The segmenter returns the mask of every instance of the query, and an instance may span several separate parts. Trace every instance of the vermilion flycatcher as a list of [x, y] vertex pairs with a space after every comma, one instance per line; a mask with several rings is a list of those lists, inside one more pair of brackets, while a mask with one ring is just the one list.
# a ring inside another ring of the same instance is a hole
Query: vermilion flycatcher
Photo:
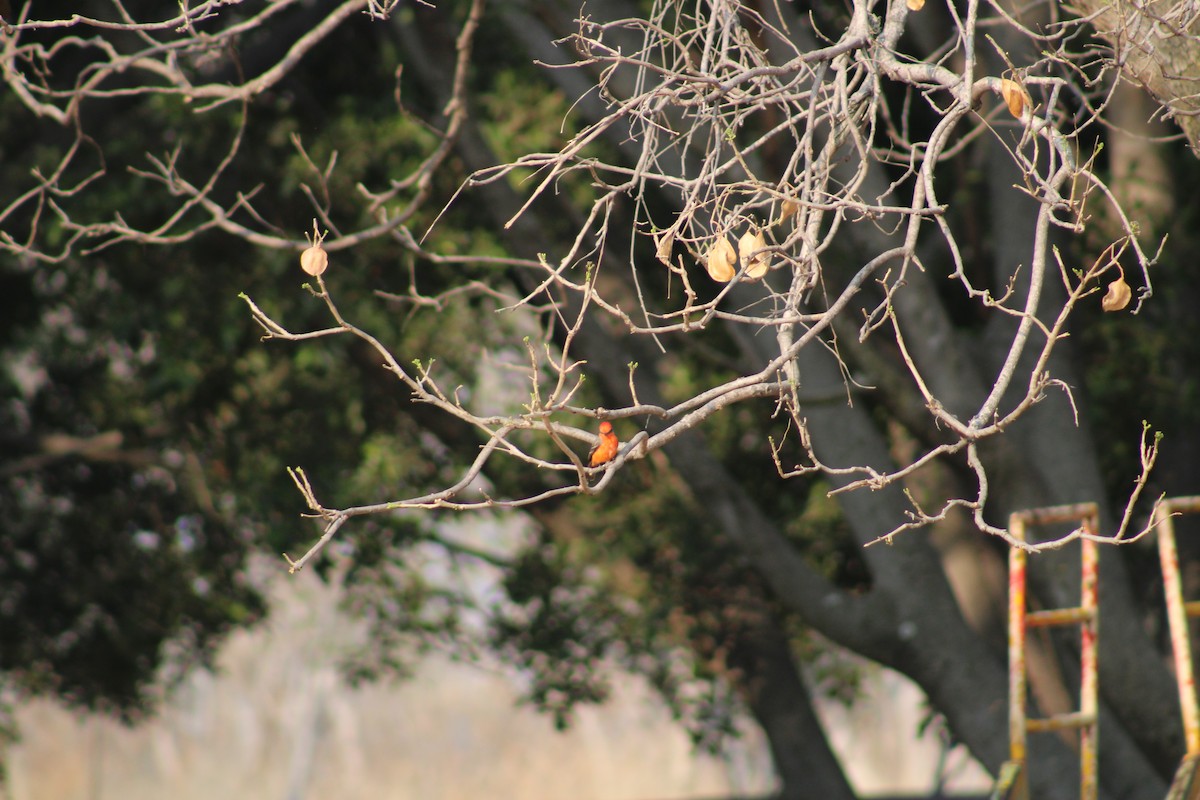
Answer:
[[589, 453], [589, 466], [596, 467], [611, 461], [617, 454], [619, 447], [618, 437], [613, 430], [612, 424], [608, 421], [602, 421], [599, 427], [600, 441]]

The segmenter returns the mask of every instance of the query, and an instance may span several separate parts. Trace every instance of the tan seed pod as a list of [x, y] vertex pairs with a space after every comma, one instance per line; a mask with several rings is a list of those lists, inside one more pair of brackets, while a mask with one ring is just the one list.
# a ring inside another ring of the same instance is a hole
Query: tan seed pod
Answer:
[[737, 254], [725, 235], [721, 234], [711, 248], [707, 258], [707, 271], [713, 280], [724, 283], [730, 281], [736, 273], [735, 265], [737, 260]]
[[906, 3], [908, 10], [915, 12], [920, 11], [923, 7], [925, 3], [925, 0], [907, 0], [907, 3]]
[[656, 255], [659, 261], [668, 267], [672, 265], [670, 261], [675, 234], [673, 229], [662, 232], [660, 236], [656, 237]]
[[746, 232], [739, 241], [739, 253], [742, 264], [747, 268], [747, 278], [758, 280], [768, 271], [770, 259], [768, 253], [761, 252], [766, 246], [766, 239], [761, 231], [755, 232], [751, 230]]
[[328, 257], [327, 253], [319, 243], [310, 247], [303, 251], [300, 257], [300, 262], [303, 270], [308, 274], [315, 277], [324, 273], [328, 265]]
[[797, 202], [791, 199], [786, 199], [781, 204], [779, 221], [783, 221], [798, 213], [799, 206]]
[[1107, 312], [1119, 311], [1125, 309], [1131, 301], [1131, 289], [1122, 276], [1109, 284], [1106, 294], [1102, 300], [1102, 309]]
[[1011, 79], [1001, 79], [1001, 94], [1007, 105], [1009, 112], [1015, 118], [1020, 119], [1026, 107], [1032, 107], [1032, 101], [1029, 95], [1021, 85]]

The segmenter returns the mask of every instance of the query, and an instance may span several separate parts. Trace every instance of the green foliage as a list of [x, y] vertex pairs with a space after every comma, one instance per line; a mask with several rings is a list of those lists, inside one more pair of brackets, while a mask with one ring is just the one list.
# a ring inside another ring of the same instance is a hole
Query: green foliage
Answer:
[[616, 641], [612, 622], [616, 611], [602, 591], [582, 580], [577, 568], [571, 565], [562, 549], [546, 540], [522, 553], [505, 577], [503, 585], [513, 606], [492, 617], [492, 645], [504, 658], [527, 672], [531, 677], [527, 695], [535, 707], [552, 714], [558, 728], [567, 727], [572, 707], [581, 702], [599, 703], [608, 696], [608, 687], [598, 666]]
[[413, 662], [433, 644], [453, 642], [459, 627], [464, 601], [439, 585], [422, 571], [429, 565], [429, 553], [419, 549], [424, 530], [412, 516], [366, 519], [348, 538], [341, 552], [349, 567], [341, 578], [346, 590], [345, 608], [355, 618], [364, 621], [368, 634], [367, 645], [347, 655], [344, 665], [345, 673], [353, 682], [406, 677], [411, 674]]
[[222, 508], [228, 489], [212, 482], [217, 466], [205, 460], [199, 421], [187, 417], [191, 400], [204, 390], [206, 376], [196, 362], [181, 359], [172, 349], [188, 338], [179, 320], [123, 289], [106, 263], [67, 263], [57, 270], [32, 273], [26, 296], [7, 294], [3, 303], [22, 304], [27, 325], [9, 328], [0, 346], [10, 358], [0, 390], [5, 459], [0, 467], [0, 511], [7, 522], [0, 536], [0, 673], [18, 693], [55, 694], [75, 705], [134, 718], [152, 706], [153, 696], [145, 691], [171, 653], [170, 670], [208, 661], [223, 632], [261, 617], [262, 601], [241, 572], [252, 541]]
[[[402, 443], [386, 442], [385, 426], [395, 413], [396, 400], [344, 388], [382, 383], [378, 364], [359, 361], [344, 339], [291, 348], [263, 344], [236, 294], [249, 291], [296, 330], [328, 324], [323, 303], [298, 289], [302, 277], [291, 254], [256, 253], [221, 234], [194, 238], [186, 248], [114, 247], [52, 265], [0, 263], [0, 349], [5, 355], [0, 392], [0, 510], [7, 522], [0, 537], [0, 679], [22, 694], [52, 694], [79, 706], [135, 718], [153, 707], [155, 677], [208, 661], [224, 633], [262, 617], [264, 604], [244, 574], [245, 558], [258, 546], [275, 555], [309, 540], [312, 531], [296, 519], [303, 507], [283, 467], [303, 463], [316, 484], [373, 498], [406, 469], [377, 457], [355, 471], [360, 454], [406, 453]], [[149, 168], [146, 152], [162, 157], [178, 145], [180, 174], [191, 179], [212, 172], [242, 121], [238, 108], [200, 115], [178, 99], [154, 96], [127, 104], [119, 116], [88, 118], [108, 171], [92, 190], [70, 200], [78, 218], [105, 219], [117, 211], [132, 225], [152, 228], [165, 218], [162, 192], [127, 170]], [[316, 111], [281, 96], [272, 108], [253, 110], [227, 197], [257, 180], [291, 199], [265, 205], [271, 218], [294, 235], [313, 216], [294, 187], [312, 179], [286, 135], [307, 128]], [[359, 180], [383, 183], [391, 171], [412, 168], [433, 140], [428, 130], [380, 104], [377, 117], [362, 116], [362, 104], [348, 101], [312, 144], [317, 154], [327, 142], [360, 141], [365, 147], [346, 150], [329, 186], [330, 200], [344, 204]], [[365, 309], [377, 334], [399, 340], [403, 320], [370, 295], [380, 278], [369, 266], [381, 251], [367, 247], [352, 256], [337, 254], [331, 276], [350, 312]], [[8, 186], [24, 186], [31, 165], [53, 166], [71, 142], [68, 130], [35, 138], [2, 121], [5, 154], [0, 170]], [[61, 246], [68, 234], [51, 214], [41, 219], [42, 246]], [[77, 181], [101, 164], [98, 146], [87, 145], [72, 167]], [[19, 238], [32, 217], [18, 214], [5, 224]], [[6, 96], [4, 120], [26, 119]], [[94, 451], [81, 444], [96, 438], [106, 446]]]
[[149, 708], [153, 698], [145, 692], [171, 648], [174, 671], [209, 661], [222, 634], [232, 627], [250, 624], [263, 614], [262, 601], [240, 574], [246, 544], [217, 520], [195, 512], [165, 472], [67, 462], [42, 470], [35, 480], [18, 478], [4, 483], [0, 503], [9, 521], [0, 543], [0, 666], [10, 686], [21, 693], [54, 694], [85, 709], [113, 712], [131, 720]]

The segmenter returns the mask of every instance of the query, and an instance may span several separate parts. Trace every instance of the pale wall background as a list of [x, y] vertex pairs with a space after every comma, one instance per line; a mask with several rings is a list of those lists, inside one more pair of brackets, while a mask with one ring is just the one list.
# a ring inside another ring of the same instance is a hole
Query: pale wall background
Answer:
[[[79, 718], [47, 701], [28, 704], [18, 714], [23, 740], [9, 754], [11, 800], [306, 800], [313, 798], [425, 800], [477, 800], [481, 798], [639, 800], [766, 795], [774, 783], [764, 741], [753, 727], [721, 757], [697, 755], [657, 698], [637, 678], [618, 679], [614, 700], [600, 708], [582, 708], [568, 733], [556, 732], [549, 719], [515, 703], [517, 678], [498, 664], [484, 669], [433, 656], [412, 681], [353, 690], [340, 683], [335, 667], [338, 654], [359, 635], [357, 627], [338, 613], [336, 593], [310, 575], [280, 575], [270, 581], [274, 612], [267, 626], [233, 635], [221, 653], [218, 674], [196, 673], [178, 690], [156, 720], [130, 730], [108, 720]], [[958, 748], [945, 756], [934, 735], [917, 738], [922, 699], [918, 689], [896, 674], [871, 667], [864, 699], [850, 709], [832, 703], [821, 706], [832, 739], [859, 793], [928, 793], [940, 772], [954, 774], [950, 788], [979, 791], [990, 785], [986, 775]]]

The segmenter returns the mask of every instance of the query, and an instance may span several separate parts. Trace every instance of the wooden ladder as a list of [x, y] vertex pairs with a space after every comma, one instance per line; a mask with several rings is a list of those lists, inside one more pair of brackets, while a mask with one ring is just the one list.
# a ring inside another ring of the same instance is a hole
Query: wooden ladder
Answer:
[[[1014, 546], [1009, 549], [1009, 702], [1010, 760], [1003, 765], [992, 793], [993, 800], [1029, 800], [1026, 765], [1028, 733], [1079, 729], [1080, 800], [1095, 800], [1097, 793], [1098, 682], [1097, 678], [1098, 594], [1098, 565], [1099, 549], [1096, 541], [1084, 537], [1081, 541], [1081, 600], [1077, 607], [1032, 611], [1027, 610], [1027, 550]], [[1028, 628], [1081, 625], [1080, 661], [1081, 665], [1079, 710], [1036, 719], [1027, 716], [1027, 684], [1026, 637]], [[1018, 541], [1027, 542], [1027, 527], [1078, 521], [1086, 535], [1098, 532], [1098, 509], [1094, 502], [1016, 512], [1009, 517], [1009, 532]]]

